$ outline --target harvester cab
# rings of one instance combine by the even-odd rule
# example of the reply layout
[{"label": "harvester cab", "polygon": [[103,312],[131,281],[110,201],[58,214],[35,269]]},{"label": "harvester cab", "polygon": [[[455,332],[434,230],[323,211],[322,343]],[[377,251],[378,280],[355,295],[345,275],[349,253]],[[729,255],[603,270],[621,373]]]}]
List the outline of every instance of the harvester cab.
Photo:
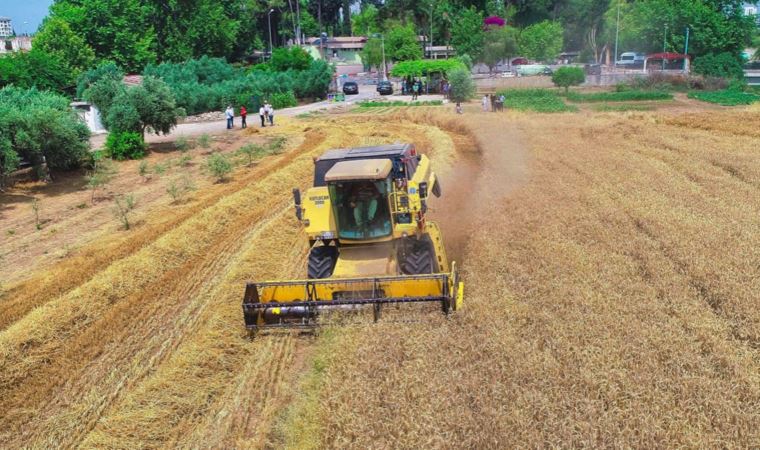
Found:
[{"label": "harvester cab", "polygon": [[462,304],[463,284],[459,281],[454,262],[449,265],[439,228],[434,222],[426,220],[428,195],[441,196],[441,187],[427,156],[418,154],[412,144],[394,144],[382,146],[331,150],[315,160],[314,184],[302,196],[298,188],[293,191],[296,217],[303,224],[310,246],[306,280],[247,283],[243,305],[246,326],[254,331],[260,328],[314,324],[319,313],[323,308],[373,305],[375,320],[380,317],[381,305],[393,303],[440,302],[444,314],[456,309]]}]

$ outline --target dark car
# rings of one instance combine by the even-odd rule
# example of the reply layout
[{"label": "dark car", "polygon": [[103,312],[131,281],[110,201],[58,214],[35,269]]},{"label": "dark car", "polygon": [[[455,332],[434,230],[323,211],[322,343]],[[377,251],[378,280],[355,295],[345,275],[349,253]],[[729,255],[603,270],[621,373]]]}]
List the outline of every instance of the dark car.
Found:
[{"label": "dark car", "polygon": [[352,81],[348,81],[343,84],[343,93],[347,95],[354,95],[358,94],[358,89],[359,91],[358,85],[356,82]]},{"label": "dark car", "polygon": [[378,84],[377,88],[377,92],[381,94],[382,95],[389,95],[393,94],[393,87],[390,81],[380,81]]}]

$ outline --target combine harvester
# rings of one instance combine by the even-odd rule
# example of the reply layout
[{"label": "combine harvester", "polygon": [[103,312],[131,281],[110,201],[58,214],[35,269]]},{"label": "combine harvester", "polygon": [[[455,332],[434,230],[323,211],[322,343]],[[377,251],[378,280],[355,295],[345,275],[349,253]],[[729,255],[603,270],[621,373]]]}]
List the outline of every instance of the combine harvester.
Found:
[{"label": "combine harvester", "polygon": [[303,225],[309,240],[308,280],[253,282],[247,283],[243,303],[244,319],[247,328],[253,333],[263,328],[313,326],[320,312],[330,309],[354,309],[371,304],[376,322],[380,317],[382,305],[421,302],[439,302],[444,315],[461,308],[463,298],[463,283],[459,280],[454,263],[449,264],[438,225],[425,219],[429,192],[440,197],[440,186],[426,155],[418,155],[412,144],[395,144],[372,147],[331,150],[316,159],[313,187],[307,190],[303,200],[298,189],[293,190],[296,216]]}]

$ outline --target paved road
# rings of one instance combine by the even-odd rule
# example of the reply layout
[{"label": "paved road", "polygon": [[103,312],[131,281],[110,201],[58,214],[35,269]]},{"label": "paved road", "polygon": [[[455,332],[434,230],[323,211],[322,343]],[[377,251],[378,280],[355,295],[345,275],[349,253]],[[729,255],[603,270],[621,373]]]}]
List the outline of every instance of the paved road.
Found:
[{"label": "paved road", "polygon": [[[169,142],[174,140],[180,136],[195,136],[203,134],[210,134],[224,132],[226,129],[226,120],[221,120],[217,121],[183,123],[174,128],[170,134],[164,135],[146,134],[146,143]],[[275,120],[275,124],[277,116],[293,116],[314,111],[325,110],[341,106],[349,105],[378,96],[374,85],[359,85],[360,91],[358,95],[348,96],[346,102],[342,103],[332,103],[324,101],[288,108],[281,109],[276,111]],[[106,139],[106,134],[92,136],[90,140],[92,149],[97,149],[102,147]],[[255,126],[259,121],[258,114],[251,112],[248,117],[249,126]],[[235,123],[239,127],[239,118],[236,118]]]}]

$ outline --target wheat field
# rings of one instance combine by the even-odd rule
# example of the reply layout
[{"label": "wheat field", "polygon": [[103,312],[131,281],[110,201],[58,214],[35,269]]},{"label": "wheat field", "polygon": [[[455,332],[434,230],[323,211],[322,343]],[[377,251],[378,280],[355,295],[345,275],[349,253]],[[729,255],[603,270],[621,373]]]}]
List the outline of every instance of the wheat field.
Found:
[{"label": "wheat field", "polygon": [[[676,115],[652,113],[482,114],[474,107],[461,117],[439,107],[283,120],[275,132],[298,137],[284,154],[269,157],[254,168],[236,171],[230,182],[198,192],[187,205],[168,207],[124,237],[103,238],[0,292],[0,447],[165,448],[396,448],[659,447],[744,448],[760,447],[760,136],[748,124],[760,122],[760,112],[750,109]],[[423,308],[403,307],[378,324],[327,325],[313,333],[270,333],[249,339],[243,328],[240,304],[244,281],[303,277],[307,244],[293,216],[289,190],[310,183],[313,157],[329,148],[410,141],[430,155],[442,180],[444,196],[431,204],[431,217],[441,223],[448,249],[464,271],[466,308],[448,319]]]}]

